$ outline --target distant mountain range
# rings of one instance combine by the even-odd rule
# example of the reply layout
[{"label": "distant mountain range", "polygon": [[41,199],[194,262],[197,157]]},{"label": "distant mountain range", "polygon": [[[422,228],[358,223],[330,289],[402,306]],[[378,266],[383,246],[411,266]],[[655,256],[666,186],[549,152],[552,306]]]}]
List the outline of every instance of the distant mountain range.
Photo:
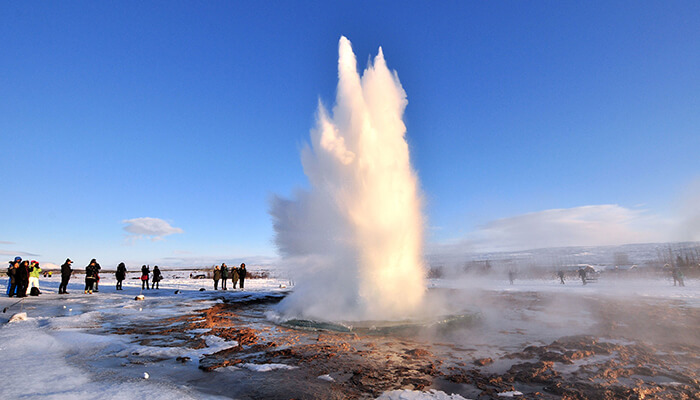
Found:
[{"label": "distant mountain range", "polygon": [[700,263],[700,242],[675,242],[673,243],[658,243],[630,244],[614,246],[584,246],[548,248],[504,252],[458,253],[444,253],[436,252],[427,254],[426,258],[430,267],[461,268],[471,265],[488,262],[492,267],[526,267],[530,265],[542,268],[580,265],[587,264],[604,267],[628,267],[636,264],[641,268],[662,265],[673,262],[680,256],[685,260],[695,264]]}]

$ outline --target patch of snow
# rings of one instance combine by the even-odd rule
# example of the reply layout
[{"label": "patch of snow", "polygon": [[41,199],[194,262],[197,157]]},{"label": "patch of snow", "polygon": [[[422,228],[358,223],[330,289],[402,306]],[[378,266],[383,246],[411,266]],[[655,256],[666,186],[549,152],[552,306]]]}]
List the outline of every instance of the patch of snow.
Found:
[{"label": "patch of snow", "polygon": [[522,396],[523,394],[522,392],[516,391],[506,391],[508,392],[503,392],[496,394],[500,397],[509,397]]},{"label": "patch of snow", "polygon": [[428,392],[407,390],[397,390],[385,392],[375,400],[469,400],[457,394],[448,394],[444,392],[432,389]]},{"label": "patch of snow", "polygon": [[289,370],[296,369],[299,367],[282,364],[278,364],[274,363],[266,364],[261,364],[243,363],[238,365],[240,368],[244,368],[252,371],[259,372],[267,372],[280,369],[281,370]]},{"label": "patch of snow", "polygon": [[318,379],[330,382],[335,382],[335,379],[328,374],[326,374],[318,377]]}]

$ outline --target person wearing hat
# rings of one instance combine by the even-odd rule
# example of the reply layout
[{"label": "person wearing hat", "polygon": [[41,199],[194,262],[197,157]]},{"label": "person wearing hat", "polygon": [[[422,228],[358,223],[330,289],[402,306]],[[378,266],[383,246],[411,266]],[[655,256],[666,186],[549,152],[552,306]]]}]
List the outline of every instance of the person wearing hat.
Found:
[{"label": "person wearing hat", "polygon": [[7,272],[8,278],[8,282],[7,293],[8,297],[12,297],[16,294],[17,284],[16,277],[15,279],[17,269],[22,261],[22,257],[15,257],[15,259],[9,262],[9,266]]},{"label": "person wearing hat", "polygon": [[73,262],[68,257],[65,262],[61,267],[61,283],[59,286],[58,294],[70,294],[66,290],[69,281],[73,270],[72,271],[71,265]]},{"label": "person wearing hat", "polygon": [[37,292],[36,290],[37,295],[41,293],[39,287],[39,277],[42,271],[39,264],[36,260],[32,260],[30,264],[29,273],[28,286],[26,290],[26,294],[29,295],[31,294],[31,289],[36,286]]}]

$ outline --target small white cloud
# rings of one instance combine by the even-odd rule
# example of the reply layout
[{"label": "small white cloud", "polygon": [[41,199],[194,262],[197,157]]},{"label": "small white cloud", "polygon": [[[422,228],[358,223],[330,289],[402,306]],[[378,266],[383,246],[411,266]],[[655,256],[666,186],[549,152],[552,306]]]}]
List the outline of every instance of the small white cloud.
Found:
[{"label": "small white cloud", "polygon": [[183,229],[171,226],[167,221],[157,218],[144,217],[121,221],[126,225],[123,229],[127,232],[132,239],[138,239],[146,237],[150,238],[152,240],[162,240],[165,236],[178,233],[183,233]]}]

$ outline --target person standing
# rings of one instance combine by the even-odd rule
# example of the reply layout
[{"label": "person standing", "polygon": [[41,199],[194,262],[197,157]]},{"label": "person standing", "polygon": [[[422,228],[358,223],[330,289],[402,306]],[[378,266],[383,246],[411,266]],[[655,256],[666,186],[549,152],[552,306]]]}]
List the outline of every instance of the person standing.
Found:
[{"label": "person standing", "polygon": [[587,284],[586,277],[587,273],[585,268],[581,267],[580,269],[579,267],[578,273],[582,281],[583,285],[585,285]]},{"label": "person standing", "polygon": [[85,280],[85,287],[84,294],[92,294],[94,290],[94,286],[97,279],[97,270],[95,265],[96,263],[94,259],[90,263],[85,270],[86,275]]},{"label": "person standing", "polygon": [[29,275],[29,260],[23,260],[20,264],[16,271],[15,278],[17,282],[16,293],[17,297],[26,297],[26,293],[28,285]]},{"label": "person standing", "polygon": [[682,271],[680,267],[678,265],[674,266],[672,270],[672,274],[674,282],[675,287],[677,282],[679,286],[684,286],[684,279],[683,281],[684,276]]},{"label": "person standing", "polygon": [[36,287],[36,295],[41,294],[39,286],[39,277],[41,273],[42,269],[40,267],[38,261],[32,260],[30,264],[29,273],[28,286],[26,290],[26,294],[30,296],[32,288]]},{"label": "person standing", "polygon": [[59,286],[58,294],[70,294],[66,290],[70,278],[73,271],[71,267],[72,261],[68,257],[65,262],[61,266],[61,283]]},{"label": "person standing", "polygon": [[557,273],[558,277],[560,278],[560,282],[561,284],[565,284],[564,278],[565,274],[563,270],[559,270]]},{"label": "person standing", "polygon": [[95,273],[94,291],[99,293],[99,282],[100,278],[99,273],[101,269],[101,266],[97,263],[96,259],[92,259],[90,264],[94,265]]},{"label": "person standing", "polygon": [[122,285],[124,279],[125,281],[127,270],[124,263],[122,261],[118,266],[116,270],[115,276],[117,281],[116,286],[116,290],[123,290]]},{"label": "person standing", "polygon": [[149,284],[149,280],[150,268],[143,264],[141,270],[142,274],[141,278],[142,282],[142,291],[145,287],[146,290],[150,290]]},{"label": "person standing", "polygon": [[238,284],[239,278],[239,270],[237,267],[233,267],[230,269],[231,281],[233,289],[236,289],[236,285]]},{"label": "person standing", "polygon": [[245,263],[241,263],[239,270],[239,272],[240,288],[243,289],[244,287],[244,283],[247,273]]},{"label": "person standing", "polygon": [[159,289],[159,282],[162,278],[161,272],[158,266],[154,266],[152,282],[151,288],[154,289]]},{"label": "person standing", "polygon": [[227,281],[229,277],[229,270],[226,264],[222,262],[221,268],[222,286],[222,290],[227,290]]},{"label": "person standing", "polygon": [[15,257],[14,261],[9,261],[9,266],[7,271],[8,279],[8,284],[7,293],[8,297],[12,297],[17,294],[18,280],[17,282],[16,274],[22,260],[21,257]]},{"label": "person standing", "polygon": [[213,274],[214,286],[214,290],[218,290],[218,283],[221,278],[221,271],[219,266],[217,265],[214,270]]}]

